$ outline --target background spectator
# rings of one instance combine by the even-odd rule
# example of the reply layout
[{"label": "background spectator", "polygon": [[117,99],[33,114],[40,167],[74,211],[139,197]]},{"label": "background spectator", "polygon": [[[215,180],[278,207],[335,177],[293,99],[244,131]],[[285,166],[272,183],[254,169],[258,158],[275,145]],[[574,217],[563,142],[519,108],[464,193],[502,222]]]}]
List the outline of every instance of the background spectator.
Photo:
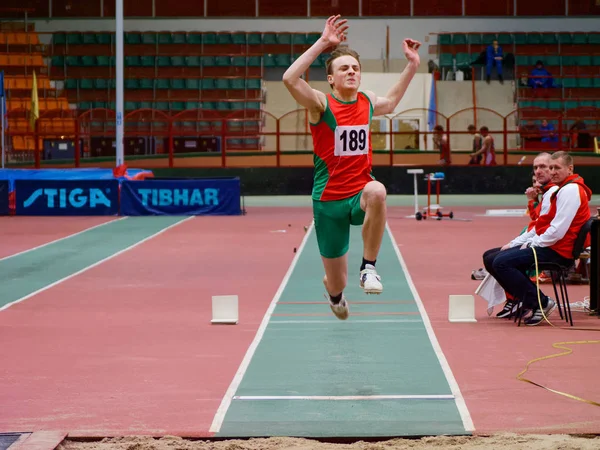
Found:
[{"label": "background spectator", "polygon": [[435,146],[439,151],[440,155],[440,159],[439,164],[443,165],[447,165],[451,164],[451,156],[450,152],[449,143],[446,134],[444,133],[444,129],[442,125],[438,125],[434,127],[433,141]]},{"label": "background spectator", "polygon": [[542,61],[538,60],[535,66],[532,70],[530,74],[529,82],[529,86],[533,88],[549,88],[553,87],[553,79],[551,74],[544,66]]},{"label": "background spectator", "polygon": [[541,142],[546,142],[553,143],[558,142],[558,136],[556,135],[555,128],[553,124],[544,119],[542,122],[540,129],[541,135]]},{"label": "background spectator", "polygon": [[498,76],[498,80],[503,84],[503,73],[502,69],[503,63],[503,52],[502,47],[499,46],[497,40],[494,40],[492,44],[487,47],[486,56],[486,79],[487,83],[490,83],[492,69],[495,65]]},{"label": "background spectator", "polygon": [[[481,135],[477,131],[476,127],[472,124],[468,126],[468,130],[471,135],[473,135],[472,147],[472,151],[476,153],[481,149],[483,142]],[[480,153],[475,156],[472,156],[469,162],[469,165],[480,165],[483,155]]]}]

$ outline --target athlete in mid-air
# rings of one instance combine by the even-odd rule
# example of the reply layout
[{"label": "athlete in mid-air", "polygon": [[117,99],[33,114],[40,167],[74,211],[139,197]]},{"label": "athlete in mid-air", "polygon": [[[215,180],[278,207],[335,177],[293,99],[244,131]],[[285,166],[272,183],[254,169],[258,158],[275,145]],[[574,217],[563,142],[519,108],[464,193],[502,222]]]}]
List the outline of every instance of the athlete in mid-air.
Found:
[{"label": "athlete in mid-air", "polygon": [[[420,63],[418,52],[421,43],[406,38],[402,45],[408,63],[398,80],[384,97],[379,97],[369,91],[360,91],[361,71],[359,56],[356,52],[346,47],[338,47],[346,38],[348,28],[347,21],[336,14],[328,19],[321,37],[288,68],[283,77],[284,84],[298,103],[308,109],[311,131],[313,139],[315,172],[312,194],[314,222],[319,248],[325,271],[324,282],[332,312],[340,319],[347,319],[349,312],[348,302],[343,293],[346,286],[348,269],[347,254],[349,246],[350,225],[362,225],[363,249],[363,259],[360,269],[360,287],[368,294],[380,294],[383,289],[381,278],[377,273],[375,267],[382,240],[386,222],[386,188],[372,176],[372,151],[370,127],[372,117],[392,113],[402,98]],[[301,77],[321,53],[332,46],[336,46],[326,64],[327,80],[333,90],[328,94],[311,88]]]}]

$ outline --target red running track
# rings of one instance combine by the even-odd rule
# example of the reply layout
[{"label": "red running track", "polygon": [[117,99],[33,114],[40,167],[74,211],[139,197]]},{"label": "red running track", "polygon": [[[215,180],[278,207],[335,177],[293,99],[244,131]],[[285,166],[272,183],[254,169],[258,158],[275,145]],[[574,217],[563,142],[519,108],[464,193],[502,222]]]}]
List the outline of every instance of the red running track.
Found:
[{"label": "red running track", "polygon": [[[293,257],[312,215],[309,208],[250,208],[246,217],[200,217],[189,220],[125,253],[0,313],[0,341],[11,344],[0,346],[1,386],[0,431],[66,430],[71,436],[154,435],[206,436],[215,413]],[[457,380],[479,435],[495,432],[595,433],[600,425],[596,407],[561,397],[515,379],[528,360],[557,352],[550,345],[558,341],[600,339],[599,333],[552,329],[547,325],[517,328],[511,321],[487,317],[485,303],[477,297],[477,324],[450,324],[447,320],[448,294],[472,294],[478,283],[469,279],[471,270],[481,267],[482,251],[508,241],[524,224],[525,218],[490,218],[477,216],[484,208],[456,208],[456,218],[473,218],[474,222],[403,219],[412,209],[390,208],[390,225],[442,347]],[[527,374],[529,378],[576,395],[597,401],[598,346],[578,346],[573,355],[539,363]],[[240,296],[240,324],[236,326],[210,326],[212,295],[233,294]],[[575,312],[576,325],[600,327],[600,321]],[[573,301],[582,300],[588,286],[569,286]]]},{"label": "red running track", "polygon": [[[0,346],[0,358],[5,368],[1,390],[0,431],[68,430],[70,436],[156,435],[206,436],[215,413],[256,331],[294,256],[293,250],[305,236],[303,227],[311,222],[311,211],[298,209],[270,209],[250,208],[246,217],[199,217],[189,220],[119,256],[5,311],[0,314],[0,341],[12,344]],[[240,323],[236,326],[211,326],[211,295],[238,294],[240,302]],[[272,233],[283,228],[287,233]]]},{"label": "red running track", "polygon": [[[426,308],[443,351],[452,369],[473,419],[476,433],[483,434],[508,431],[522,433],[597,433],[600,428],[600,417],[597,407],[560,396],[516,379],[517,375],[531,359],[562,352],[551,347],[553,343],[564,341],[600,340],[599,332],[553,329],[547,324],[531,327],[522,326],[518,328],[511,320],[488,317],[484,300],[476,296],[476,323],[448,323],[448,295],[453,294],[473,294],[479,283],[470,279],[471,270],[483,267],[481,256],[485,250],[502,245],[513,239],[527,222],[527,217],[510,217],[494,218],[478,216],[485,213],[485,208],[461,207],[454,210],[457,218],[472,218],[472,222],[445,220],[429,220],[418,222],[413,219],[389,219],[390,227],[399,245],[409,271]],[[599,344],[575,346],[575,354],[535,363],[525,377],[552,388],[591,400],[599,401],[598,378],[600,371]],[[579,312],[573,312],[575,326],[600,328],[600,320]],[[589,292],[589,286],[568,285],[571,303],[582,300]],[[411,209],[391,208],[390,216],[400,218],[411,213]],[[550,318],[555,325],[564,327],[557,310]],[[541,290],[554,297],[552,286],[543,284]]]}]

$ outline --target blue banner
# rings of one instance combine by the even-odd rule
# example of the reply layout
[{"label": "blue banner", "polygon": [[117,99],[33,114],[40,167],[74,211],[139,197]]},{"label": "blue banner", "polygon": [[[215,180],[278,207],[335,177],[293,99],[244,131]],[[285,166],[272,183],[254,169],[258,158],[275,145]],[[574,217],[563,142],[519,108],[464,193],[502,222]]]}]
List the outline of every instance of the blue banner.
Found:
[{"label": "blue banner", "polygon": [[9,215],[9,185],[8,181],[0,181],[0,215]]},{"label": "blue banner", "polygon": [[121,214],[127,216],[150,215],[241,215],[240,198],[240,182],[239,178],[209,179],[153,180],[135,181],[127,180],[122,183],[121,196]]},{"label": "blue banner", "polygon": [[16,215],[63,215],[67,216],[80,215],[90,216],[95,215],[117,215],[119,210],[119,180],[30,180],[16,179],[15,183],[16,201]]}]

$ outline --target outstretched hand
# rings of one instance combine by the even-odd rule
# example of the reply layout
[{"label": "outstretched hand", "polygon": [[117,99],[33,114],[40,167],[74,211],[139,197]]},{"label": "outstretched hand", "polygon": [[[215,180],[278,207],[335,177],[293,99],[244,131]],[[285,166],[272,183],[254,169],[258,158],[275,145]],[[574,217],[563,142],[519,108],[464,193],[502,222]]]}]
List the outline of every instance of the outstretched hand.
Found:
[{"label": "outstretched hand", "polygon": [[422,44],[418,41],[410,39],[405,39],[403,42],[403,50],[406,57],[408,61],[413,63],[418,66],[420,63],[420,57],[418,53],[418,50],[421,45]]},{"label": "outstretched hand", "polygon": [[346,34],[349,27],[347,24],[346,26],[347,20],[345,19],[337,21],[342,16],[336,15],[328,18],[326,22],[325,28],[322,35],[322,39],[323,39],[333,46],[337,46],[338,45],[346,40]]}]

